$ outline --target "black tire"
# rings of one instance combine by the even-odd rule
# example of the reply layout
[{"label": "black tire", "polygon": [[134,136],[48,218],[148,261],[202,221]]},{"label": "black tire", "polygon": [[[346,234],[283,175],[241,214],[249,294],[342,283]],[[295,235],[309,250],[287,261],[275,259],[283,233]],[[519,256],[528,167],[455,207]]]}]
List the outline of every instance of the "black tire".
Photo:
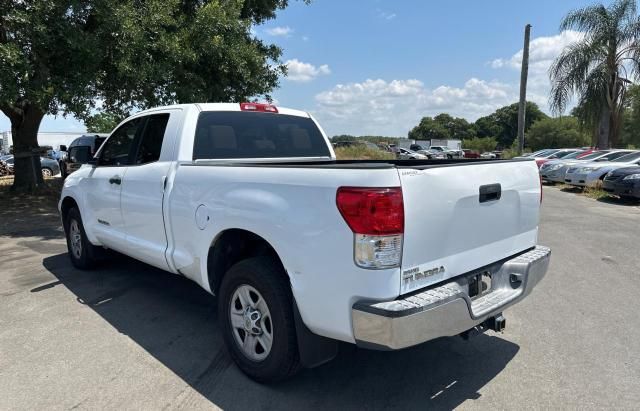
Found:
[{"label": "black tire", "polygon": [[[269,383],[283,380],[295,374],[300,369],[300,365],[292,302],[292,295],[287,276],[280,264],[271,257],[253,257],[239,262],[232,266],[225,275],[220,288],[218,302],[218,318],[222,328],[224,340],[230,355],[241,370],[253,380],[263,383]],[[257,290],[266,303],[270,314],[270,325],[272,333],[272,344],[270,350],[264,359],[257,361],[250,358],[243,351],[236,339],[236,330],[231,324],[231,313],[234,295],[241,286],[248,286]],[[260,327],[266,327],[265,323]]]},{"label": "black tire", "polygon": [[[64,223],[65,235],[67,243],[69,257],[74,267],[85,270],[94,268],[98,262],[102,250],[90,243],[85,232],[80,213],[76,207],[69,209]],[[80,250],[78,253],[74,246],[72,235],[75,230],[74,223],[79,231],[80,237],[74,240],[80,241]]]}]

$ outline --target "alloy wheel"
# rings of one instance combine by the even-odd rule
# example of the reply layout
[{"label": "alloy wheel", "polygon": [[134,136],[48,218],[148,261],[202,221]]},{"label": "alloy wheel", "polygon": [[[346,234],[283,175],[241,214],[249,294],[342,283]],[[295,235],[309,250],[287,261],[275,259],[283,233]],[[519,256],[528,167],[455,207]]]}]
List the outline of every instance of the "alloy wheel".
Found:
[{"label": "alloy wheel", "polygon": [[244,284],[238,287],[233,294],[230,302],[229,313],[232,332],[234,340],[245,356],[249,359],[255,361],[262,361],[268,356],[271,350],[273,342],[273,326],[269,309],[267,303],[260,293],[254,287]]}]

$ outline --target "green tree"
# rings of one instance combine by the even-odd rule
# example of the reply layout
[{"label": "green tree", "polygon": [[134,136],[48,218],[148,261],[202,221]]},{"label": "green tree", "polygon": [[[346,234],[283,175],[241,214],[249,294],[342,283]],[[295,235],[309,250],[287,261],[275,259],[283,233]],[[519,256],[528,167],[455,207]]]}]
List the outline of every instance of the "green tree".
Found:
[{"label": "green tree", "polygon": [[[517,137],[518,111],[518,103],[515,103],[498,109],[493,115],[496,122],[500,127],[500,132],[496,137],[498,141],[498,145],[502,148],[511,147],[514,141]],[[525,120],[525,133],[528,131],[532,124],[541,119],[549,117],[541,111],[536,103],[526,101]]]},{"label": "green tree", "polygon": [[584,38],[568,46],[550,67],[549,73],[552,84],[550,99],[552,110],[561,114],[575,95],[579,97],[579,104],[585,110],[598,116],[598,148],[607,148],[614,144],[619,133],[622,119],[625,89],[631,78],[638,78],[640,47],[640,23],[636,8],[636,0],[616,0],[607,7],[601,4],[593,5],[572,11],[561,21],[560,30],[574,29],[584,33]]},{"label": "green tree", "polygon": [[496,118],[494,114],[482,117],[477,119],[474,124],[477,137],[481,138],[492,137],[496,137],[501,134],[502,130],[502,126],[498,123]]},{"label": "green tree", "polygon": [[123,117],[113,113],[106,112],[102,112],[90,116],[84,121],[88,132],[93,133],[110,133],[123,119]]},{"label": "green tree", "polygon": [[356,141],[357,139],[357,137],[350,135],[338,135],[331,137],[330,140],[333,143],[341,142],[345,142]]},{"label": "green tree", "polygon": [[287,6],[287,0],[241,0],[233,1],[211,0],[0,0],[0,110],[10,119],[15,153],[15,172],[14,189],[34,189],[42,184],[39,164],[37,134],[41,121],[46,114],[72,115],[80,119],[88,118],[97,99],[103,100],[103,110],[123,116],[132,110],[163,104],[202,101],[241,101],[260,94],[269,99],[268,93],[278,84],[278,77],[287,72],[280,60],[281,49],[255,38],[250,31],[251,27],[275,16],[276,11]]},{"label": "green tree", "polygon": [[441,113],[434,117],[423,117],[418,125],[413,128],[409,133],[408,138],[416,140],[447,139],[464,139],[473,137],[475,134],[475,130],[471,124],[470,125],[466,119],[453,117],[446,113]]},{"label": "green tree", "polygon": [[620,137],[620,147],[627,147],[632,146],[636,148],[640,148],[640,85],[632,85],[628,90],[626,94],[625,108],[623,116],[623,124]]},{"label": "green tree", "polygon": [[497,145],[497,140],[493,137],[484,137],[480,138],[477,137],[469,139],[463,141],[463,148],[473,150],[482,153],[495,150]]},{"label": "green tree", "polygon": [[591,138],[589,134],[581,130],[577,117],[559,117],[557,118],[546,118],[536,121],[530,128],[525,137],[525,144],[533,151],[545,148],[555,148],[578,147],[589,146]]},{"label": "green tree", "polygon": [[598,126],[600,117],[598,112],[589,107],[588,102],[583,101],[578,104],[570,111],[570,115],[578,120],[580,130],[590,135],[591,139],[590,146],[595,147],[598,143]]}]

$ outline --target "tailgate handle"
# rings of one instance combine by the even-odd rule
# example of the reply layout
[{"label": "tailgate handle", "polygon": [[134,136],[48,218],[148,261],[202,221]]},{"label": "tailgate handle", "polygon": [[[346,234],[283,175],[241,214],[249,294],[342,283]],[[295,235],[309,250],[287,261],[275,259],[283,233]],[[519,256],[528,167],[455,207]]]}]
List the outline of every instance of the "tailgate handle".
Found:
[{"label": "tailgate handle", "polygon": [[480,186],[479,191],[479,202],[482,203],[499,200],[501,197],[501,185],[498,183],[492,184],[484,185]]}]

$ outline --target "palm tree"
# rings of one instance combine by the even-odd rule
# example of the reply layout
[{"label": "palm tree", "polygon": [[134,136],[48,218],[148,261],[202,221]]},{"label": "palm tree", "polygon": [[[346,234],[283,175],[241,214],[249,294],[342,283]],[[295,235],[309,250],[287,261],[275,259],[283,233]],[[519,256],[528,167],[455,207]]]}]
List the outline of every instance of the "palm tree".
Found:
[{"label": "palm tree", "polygon": [[583,33],[582,39],[568,46],[550,67],[549,74],[552,84],[550,103],[552,110],[557,113],[562,113],[574,96],[578,96],[578,104],[585,115],[597,119],[598,148],[607,148],[615,141],[620,130],[625,92],[628,84],[640,75],[640,19],[638,18],[635,0],[616,0],[608,7],[598,4],[571,11],[562,21],[560,27],[561,31],[574,29]]}]

